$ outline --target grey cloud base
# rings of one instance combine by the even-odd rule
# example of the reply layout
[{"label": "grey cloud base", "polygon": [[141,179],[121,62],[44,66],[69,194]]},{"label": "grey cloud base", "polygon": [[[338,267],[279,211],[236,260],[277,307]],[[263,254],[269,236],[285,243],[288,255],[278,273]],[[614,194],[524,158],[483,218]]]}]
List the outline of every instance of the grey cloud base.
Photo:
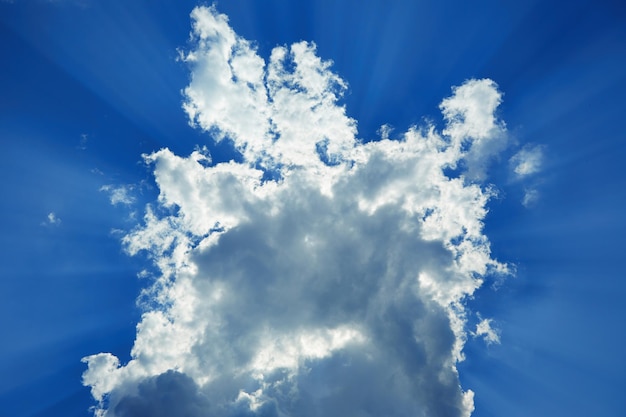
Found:
[{"label": "grey cloud base", "polygon": [[[505,145],[506,127],[493,116],[502,96],[492,80],[468,80],[440,104],[447,126],[440,134],[432,126],[414,127],[401,136],[364,143],[356,138],[356,124],[338,103],[345,85],[315,53],[315,46],[304,42],[274,49],[267,64],[228,24],[227,19],[213,8],[200,7],[192,11],[194,48],[182,56],[191,67],[191,83],[185,90],[185,109],[192,122],[218,140],[231,140],[242,155],[242,162],[212,163],[206,153],[199,150],[184,158],[164,149],[146,156],[160,191],[159,200],[146,208],[145,221],[122,240],[129,254],[146,251],[161,273],[141,297],[146,305],[129,362],[123,365],[112,354],[102,353],[85,358],[88,368],[82,377],[98,404],[94,414],[101,417],[149,416],[423,416],[446,417],[469,416],[473,410],[473,391],[461,389],[456,367],[468,334],[466,302],[488,274],[508,274],[507,266],[491,259],[489,241],[481,231],[491,190],[478,183],[490,157]],[[465,167],[469,176],[447,177],[444,171]]]}]

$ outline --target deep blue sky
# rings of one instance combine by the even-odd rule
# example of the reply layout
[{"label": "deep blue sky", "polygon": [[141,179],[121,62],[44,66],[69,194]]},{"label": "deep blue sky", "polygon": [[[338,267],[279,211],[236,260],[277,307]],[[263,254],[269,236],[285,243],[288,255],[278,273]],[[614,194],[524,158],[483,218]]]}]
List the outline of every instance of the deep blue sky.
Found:
[{"label": "deep blue sky", "polygon": [[[475,1],[280,1],[224,0],[217,5],[240,35],[256,42],[261,55],[267,57],[273,46],[303,40],[315,41],[321,58],[334,60],[334,70],[350,84],[344,101],[349,115],[358,121],[360,138],[371,139],[384,122],[403,130],[427,118],[440,123],[438,103],[466,79],[488,77],[497,82],[505,98],[499,112],[519,144],[545,144],[545,165],[534,181],[541,196],[534,208],[520,205],[524,187],[511,179],[506,154],[489,177],[501,193],[491,204],[485,227],[497,259],[517,264],[517,275],[494,289],[487,284],[471,304],[495,320],[502,332],[500,346],[469,340],[466,361],[460,365],[462,383],[476,392],[476,416],[618,416],[626,414],[626,362],[623,357],[626,283],[621,263],[625,241],[626,178],[623,167],[626,150],[624,127],[626,87],[626,6],[620,1]],[[140,313],[134,301],[143,283],[134,277],[147,261],[126,256],[113,229],[128,229],[135,224],[128,216],[157,194],[139,155],[165,147],[186,155],[198,144],[212,146],[208,138],[190,127],[180,104],[189,75],[185,64],[177,61],[177,48],[186,47],[190,28],[189,13],[197,3],[190,1],[17,0],[0,3],[0,134],[1,216],[0,311],[3,332],[0,358],[0,417],[89,415],[90,395],[80,382],[83,356],[106,350],[127,359]],[[137,184],[137,202],[131,207],[110,206],[107,194],[98,190],[105,184]],[[227,145],[212,150],[217,159],[230,157]],[[47,220],[51,211],[62,221],[57,225]]]}]

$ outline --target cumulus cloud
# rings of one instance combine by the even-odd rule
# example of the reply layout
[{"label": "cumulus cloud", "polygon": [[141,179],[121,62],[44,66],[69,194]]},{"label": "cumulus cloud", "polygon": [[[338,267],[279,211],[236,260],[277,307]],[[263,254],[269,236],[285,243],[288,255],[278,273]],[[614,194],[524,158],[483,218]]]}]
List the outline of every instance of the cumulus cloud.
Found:
[{"label": "cumulus cloud", "polygon": [[[304,42],[274,48],[266,63],[251,43],[235,33],[224,16],[211,7],[197,7],[192,13],[192,48],[180,56],[191,68],[190,84],[184,91],[184,108],[193,124],[216,140],[230,140],[241,154],[240,162],[213,162],[201,149],[182,157],[165,148],[146,156],[160,191],[158,201],[147,206],[143,223],[122,239],[128,254],[147,253],[160,272],[141,297],[144,309],[128,364],[107,352],[85,358],[88,367],[82,378],[98,403],[96,415],[103,417],[152,416],[424,416],[447,417],[469,416],[473,409],[473,391],[461,388],[456,366],[467,338],[465,302],[490,274],[507,274],[507,266],[491,258],[489,241],[482,231],[491,191],[476,181],[505,138],[505,126],[494,114],[502,96],[492,80],[468,80],[440,104],[447,124],[443,133],[429,125],[411,128],[395,140],[388,139],[389,127],[381,129],[382,139],[368,142],[357,139],[356,125],[339,102],[347,84],[331,71],[331,63],[316,56],[315,44]],[[459,168],[461,175],[447,177],[445,171]]]},{"label": "cumulus cloud", "polygon": [[505,123],[497,118],[495,113],[502,100],[502,95],[498,90],[494,81],[486,79],[481,80],[470,80],[457,87],[453,87],[453,96],[442,101],[440,108],[448,124],[442,134],[449,136],[458,148],[464,150],[464,156],[458,159],[465,169],[465,176],[471,179],[484,180],[489,162],[507,147],[506,127]]}]

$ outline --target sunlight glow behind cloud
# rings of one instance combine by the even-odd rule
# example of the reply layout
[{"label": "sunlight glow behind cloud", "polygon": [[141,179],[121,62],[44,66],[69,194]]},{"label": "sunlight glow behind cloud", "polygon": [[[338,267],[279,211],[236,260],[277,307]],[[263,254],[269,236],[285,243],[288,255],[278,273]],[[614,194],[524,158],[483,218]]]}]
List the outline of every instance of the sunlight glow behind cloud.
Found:
[{"label": "sunlight glow behind cloud", "polygon": [[[193,10],[193,48],[180,56],[191,68],[191,82],[184,91],[184,108],[191,122],[217,140],[232,140],[242,160],[213,164],[204,151],[198,150],[183,158],[165,148],[146,156],[160,191],[158,201],[146,208],[145,221],[122,239],[130,255],[146,250],[161,273],[141,297],[145,307],[129,362],[123,365],[109,352],[85,357],[88,368],[82,379],[98,402],[97,416],[381,416],[469,416],[473,409],[473,391],[461,388],[457,368],[468,333],[466,302],[488,274],[507,274],[507,266],[493,259],[482,225],[492,191],[481,183],[488,161],[507,144],[505,124],[493,115],[502,99],[495,83],[487,79],[466,81],[440,104],[447,127],[440,133],[431,125],[412,127],[397,140],[388,139],[389,128],[382,127],[380,140],[364,142],[357,138],[357,124],[338,102],[347,85],[316,55],[315,44],[304,42],[274,48],[267,63],[250,42],[235,34],[226,17],[211,7],[199,7]],[[489,340],[498,336],[484,319],[475,332]],[[117,202],[124,203],[129,195],[123,192]],[[463,175],[447,176],[448,170],[456,170]],[[110,188],[112,201],[119,190]]]}]

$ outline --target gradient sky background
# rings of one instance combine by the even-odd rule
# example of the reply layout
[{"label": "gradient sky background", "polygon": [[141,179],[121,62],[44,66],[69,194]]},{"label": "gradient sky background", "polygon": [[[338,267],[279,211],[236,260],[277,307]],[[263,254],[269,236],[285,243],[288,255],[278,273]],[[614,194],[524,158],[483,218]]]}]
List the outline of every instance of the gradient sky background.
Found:
[{"label": "gradient sky background", "polygon": [[[626,414],[624,344],[626,340],[626,284],[622,262],[626,238],[625,116],[626,78],[626,6],[620,1],[355,1],[223,0],[216,5],[239,35],[256,42],[260,56],[267,58],[273,46],[314,40],[319,57],[334,61],[332,69],[350,85],[344,99],[348,115],[358,121],[358,137],[372,140],[385,122],[402,131],[427,119],[441,125],[438,104],[456,86],[471,78],[492,78],[505,95],[498,114],[506,123],[513,142],[489,171],[489,180],[500,192],[490,203],[485,228],[495,259],[517,265],[517,276],[481,288],[469,305],[494,320],[502,343],[486,345],[481,339],[469,339],[459,369],[462,385],[475,391],[475,416],[620,416]],[[214,145],[206,134],[189,126],[180,91],[189,83],[189,68],[177,59],[177,48],[188,47],[191,11],[198,3],[190,1],[17,0],[0,2],[0,137],[1,213],[0,312],[3,341],[0,345],[0,417],[88,416],[93,400],[81,383],[82,357],[106,350],[127,362],[141,312],[134,303],[145,282],[135,277],[149,262],[142,256],[130,257],[123,252],[117,230],[129,230],[158,191],[140,156],[167,146],[177,154],[188,155],[197,144],[208,146],[215,160],[228,160],[234,154],[227,144]],[[508,158],[526,145],[544,147],[541,170],[524,181],[515,180]],[[134,199],[130,204],[111,205],[106,186],[128,185]],[[527,207],[520,203],[531,187],[539,198]]]}]

